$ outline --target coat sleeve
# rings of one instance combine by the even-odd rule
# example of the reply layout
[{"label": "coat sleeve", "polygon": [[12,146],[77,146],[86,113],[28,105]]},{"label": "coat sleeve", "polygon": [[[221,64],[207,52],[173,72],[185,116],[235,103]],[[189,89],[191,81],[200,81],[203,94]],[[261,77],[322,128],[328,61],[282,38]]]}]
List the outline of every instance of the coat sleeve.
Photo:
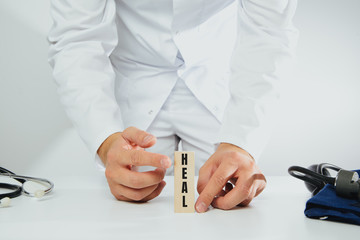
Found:
[{"label": "coat sleeve", "polygon": [[118,37],[115,23],[116,7],[114,0],[51,0],[51,15],[53,22],[48,38],[50,44],[48,60],[53,69],[53,76],[57,85],[60,98],[68,116],[75,126],[81,137],[94,157],[98,157],[96,153],[99,146],[110,134],[124,130],[120,110],[115,98],[114,89],[115,74],[109,57],[116,46]]},{"label": "coat sleeve", "polygon": [[279,95],[280,82],[289,75],[288,73],[291,68],[294,51],[297,41],[298,33],[292,22],[298,0],[239,0],[238,29],[238,35],[236,44],[231,61],[230,89],[231,95],[230,100],[225,110],[224,118],[220,136],[220,142],[230,143],[238,146],[246,150],[257,161],[266,144],[269,138],[274,121],[276,117]]}]

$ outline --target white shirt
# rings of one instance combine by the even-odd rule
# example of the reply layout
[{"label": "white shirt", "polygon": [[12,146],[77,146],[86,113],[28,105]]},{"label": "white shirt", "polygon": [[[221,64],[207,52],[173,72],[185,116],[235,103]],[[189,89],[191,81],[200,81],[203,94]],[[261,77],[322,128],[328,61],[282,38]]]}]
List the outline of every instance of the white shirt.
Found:
[{"label": "white shirt", "polygon": [[54,23],[49,34],[50,49],[49,54],[49,61],[53,68],[53,73],[63,105],[82,138],[94,155],[101,144],[112,133],[121,131],[130,126],[134,126],[144,130],[148,127],[165,101],[178,78],[182,78],[194,94],[223,125],[218,142],[226,142],[234,144],[246,150],[257,160],[268,139],[271,128],[271,121],[278,96],[278,83],[288,66],[298,34],[292,23],[297,0],[126,0],[51,0],[51,12]]}]

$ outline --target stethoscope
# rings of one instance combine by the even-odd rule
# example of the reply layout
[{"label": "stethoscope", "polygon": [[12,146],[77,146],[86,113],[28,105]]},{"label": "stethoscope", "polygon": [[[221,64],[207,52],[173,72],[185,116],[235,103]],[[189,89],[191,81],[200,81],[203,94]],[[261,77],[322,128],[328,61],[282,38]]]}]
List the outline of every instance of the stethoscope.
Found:
[{"label": "stethoscope", "polygon": [[[50,181],[46,179],[26,176],[18,175],[4,168],[0,167],[0,176],[4,176],[9,177],[19,182],[21,184],[0,183],[0,188],[8,189],[12,191],[6,193],[0,194],[0,206],[5,207],[9,206],[10,204],[11,198],[15,198],[21,195],[32,197],[40,198],[49,193],[53,190],[54,186],[54,184]],[[24,185],[27,181],[31,181],[39,184],[47,188],[43,190],[41,189],[35,190],[37,191],[31,192],[27,191],[24,187]]]}]

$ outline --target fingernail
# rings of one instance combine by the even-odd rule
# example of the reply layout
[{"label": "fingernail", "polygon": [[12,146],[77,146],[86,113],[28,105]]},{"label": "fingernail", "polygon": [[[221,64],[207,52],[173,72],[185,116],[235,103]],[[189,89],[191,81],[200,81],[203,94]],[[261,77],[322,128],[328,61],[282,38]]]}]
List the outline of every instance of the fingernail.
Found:
[{"label": "fingernail", "polygon": [[147,135],[143,140],[143,144],[147,144],[153,139],[153,135]]},{"label": "fingernail", "polygon": [[197,204],[196,207],[197,212],[202,213],[206,211],[207,209],[207,208],[204,202],[201,202]]},{"label": "fingernail", "polygon": [[161,159],[161,164],[163,168],[168,168],[171,164],[170,160],[167,158],[163,158],[165,159]]}]

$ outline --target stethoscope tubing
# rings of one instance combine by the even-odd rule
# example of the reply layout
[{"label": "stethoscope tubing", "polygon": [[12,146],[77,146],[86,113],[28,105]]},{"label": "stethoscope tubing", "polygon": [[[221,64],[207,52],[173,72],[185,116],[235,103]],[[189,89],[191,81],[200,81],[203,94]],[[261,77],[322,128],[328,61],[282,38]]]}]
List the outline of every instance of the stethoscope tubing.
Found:
[{"label": "stethoscope tubing", "polygon": [[[54,187],[54,183],[46,179],[42,178],[38,178],[26,176],[18,175],[14,174],[10,172],[0,172],[0,176],[4,176],[12,178],[18,181],[23,185],[26,181],[32,181],[44,186],[48,188],[44,190],[43,190],[45,194],[50,193]],[[16,190],[16,187],[19,187],[21,189],[21,193],[26,196],[33,197],[35,197],[35,194],[27,191],[23,188],[23,186],[16,185],[14,184],[0,183],[0,189],[3,185],[3,188],[11,189]],[[11,196],[11,194],[15,195],[17,194],[10,193]],[[13,197],[8,196],[12,199]],[[16,195],[19,196],[20,194]]]},{"label": "stethoscope tubing", "polygon": [[0,194],[0,199],[4,198],[2,197],[15,198],[21,195],[22,193],[22,186],[13,184],[5,183],[0,183],[0,188],[8,189],[13,191],[8,193],[2,194]]}]

